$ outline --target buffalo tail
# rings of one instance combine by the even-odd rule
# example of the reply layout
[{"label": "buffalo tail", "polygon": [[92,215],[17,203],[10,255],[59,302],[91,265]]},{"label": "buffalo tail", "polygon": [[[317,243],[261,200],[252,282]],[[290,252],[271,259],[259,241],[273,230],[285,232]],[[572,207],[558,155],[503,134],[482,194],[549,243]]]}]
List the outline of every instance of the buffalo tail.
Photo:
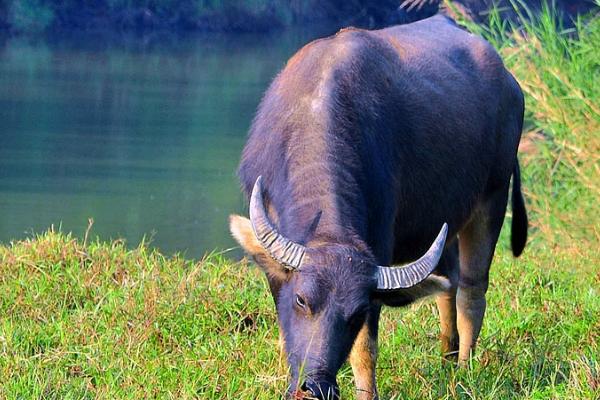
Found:
[{"label": "buffalo tail", "polygon": [[524,199],[521,189],[520,170],[518,161],[517,159],[513,173],[512,206],[511,240],[511,246],[514,257],[518,257],[522,253],[527,240],[528,222]]}]

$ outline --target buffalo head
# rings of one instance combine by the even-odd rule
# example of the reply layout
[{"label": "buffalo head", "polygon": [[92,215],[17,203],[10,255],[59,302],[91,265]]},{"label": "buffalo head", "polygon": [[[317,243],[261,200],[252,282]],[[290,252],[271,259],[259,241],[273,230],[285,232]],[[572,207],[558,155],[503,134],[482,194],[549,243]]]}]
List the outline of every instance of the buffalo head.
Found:
[{"label": "buffalo head", "polygon": [[379,266],[368,250],[355,248],[347,245],[327,242],[305,245],[291,241],[279,233],[269,218],[263,202],[263,192],[259,176],[254,186],[250,201],[250,219],[232,215],[230,223],[233,236],[266,272],[276,303],[279,320],[292,377],[290,392],[301,398],[336,399],[339,395],[336,377],[338,371],[350,353],[353,345],[363,326],[369,323],[369,314],[383,304],[394,305],[403,305],[417,297],[447,288],[448,282],[443,278],[430,275],[440,259],[445,243],[447,228],[446,223],[428,251],[418,260],[402,267]]}]

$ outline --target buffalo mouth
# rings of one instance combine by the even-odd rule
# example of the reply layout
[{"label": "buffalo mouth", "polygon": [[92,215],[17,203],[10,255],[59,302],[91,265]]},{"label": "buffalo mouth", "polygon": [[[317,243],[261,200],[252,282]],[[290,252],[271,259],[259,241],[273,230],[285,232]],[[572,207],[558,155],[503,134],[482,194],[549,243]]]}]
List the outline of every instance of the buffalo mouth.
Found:
[{"label": "buffalo mouth", "polygon": [[317,382],[308,380],[310,381],[303,383],[301,387],[291,393],[291,399],[296,400],[340,400],[340,393],[337,384],[334,384],[326,382]]}]

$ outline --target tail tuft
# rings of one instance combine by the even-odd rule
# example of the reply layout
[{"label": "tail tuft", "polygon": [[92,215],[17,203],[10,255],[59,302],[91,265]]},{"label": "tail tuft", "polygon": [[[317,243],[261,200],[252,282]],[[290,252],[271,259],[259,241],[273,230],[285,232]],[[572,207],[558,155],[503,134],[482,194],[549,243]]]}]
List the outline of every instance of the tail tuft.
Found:
[{"label": "tail tuft", "polygon": [[524,199],[521,190],[520,171],[517,159],[513,173],[512,208],[513,213],[511,227],[511,246],[514,257],[518,257],[523,251],[527,240],[528,222]]}]

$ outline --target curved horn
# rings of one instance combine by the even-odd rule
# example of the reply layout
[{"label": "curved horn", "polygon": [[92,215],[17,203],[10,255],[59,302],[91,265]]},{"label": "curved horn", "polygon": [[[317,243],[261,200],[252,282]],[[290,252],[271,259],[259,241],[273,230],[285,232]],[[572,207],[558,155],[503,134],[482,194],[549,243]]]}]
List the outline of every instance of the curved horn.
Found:
[{"label": "curved horn", "polygon": [[447,234],[448,227],[445,222],[443,227],[428,251],[419,259],[411,263],[401,267],[389,267],[377,266],[377,290],[382,291],[393,290],[412,287],[427,278],[435,268],[439,261],[443,251]]},{"label": "curved horn", "polygon": [[273,259],[289,270],[296,270],[300,268],[303,259],[306,252],[306,248],[299,244],[293,242],[281,235],[270,222],[263,203],[262,188],[262,176],[259,176],[256,181],[251,196],[249,213],[252,226],[257,239]]}]

